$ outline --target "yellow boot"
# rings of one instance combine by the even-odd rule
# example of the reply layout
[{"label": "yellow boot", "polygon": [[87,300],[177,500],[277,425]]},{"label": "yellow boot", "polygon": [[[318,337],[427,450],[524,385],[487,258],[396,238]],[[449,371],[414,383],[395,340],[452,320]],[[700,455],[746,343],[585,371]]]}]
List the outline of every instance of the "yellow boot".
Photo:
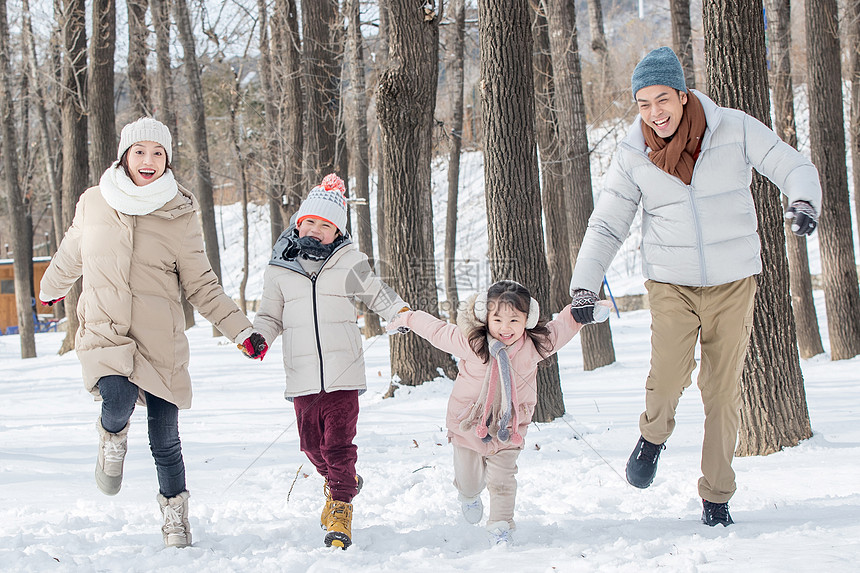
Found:
[{"label": "yellow boot", "polygon": [[[329,484],[327,479],[325,479],[323,487],[324,495],[326,500],[323,509],[321,513],[320,522],[321,529],[328,530],[328,521],[331,510],[331,504],[333,500],[331,496]],[[363,480],[360,475],[356,475],[355,477],[357,484],[357,490],[356,495],[360,492],[363,485]]]},{"label": "yellow boot", "polygon": [[352,544],[351,537],[351,527],[353,504],[336,500],[332,500],[330,512],[327,525],[328,532],[325,537],[325,544],[329,547],[339,547],[345,550]]}]

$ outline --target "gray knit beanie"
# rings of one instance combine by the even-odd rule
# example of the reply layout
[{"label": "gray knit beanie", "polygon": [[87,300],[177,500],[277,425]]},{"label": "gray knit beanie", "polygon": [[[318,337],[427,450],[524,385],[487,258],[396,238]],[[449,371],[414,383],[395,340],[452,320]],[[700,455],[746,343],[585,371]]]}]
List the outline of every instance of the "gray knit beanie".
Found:
[{"label": "gray knit beanie", "polygon": [[672,49],[664,46],[650,52],[637,64],[632,75],[632,89],[634,100],[638,91],[643,88],[656,85],[663,85],[686,92],[684,71],[678,58]]},{"label": "gray knit beanie", "polygon": [[166,151],[168,163],[172,160],[172,138],[168,127],[162,123],[154,119],[145,117],[141,117],[140,119],[128,124],[122,129],[118,149],[117,160],[121,159],[122,155],[134,144],[144,141],[152,141],[161,145]]}]

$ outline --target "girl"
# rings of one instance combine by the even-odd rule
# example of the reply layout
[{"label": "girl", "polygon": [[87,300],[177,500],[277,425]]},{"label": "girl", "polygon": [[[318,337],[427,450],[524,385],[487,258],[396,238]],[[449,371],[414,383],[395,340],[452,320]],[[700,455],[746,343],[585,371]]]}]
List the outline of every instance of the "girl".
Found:
[{"label": "girl", "polygon": [[301,449],[324,479],[325,502],[319,523],[326,532],[325,545],[347,549],[352,542],[352,500],[363,484],[355,472],[358,447],[354,444],[359,410],[358,397],[366,388],[362,343],[357,323],[355,300],[360,300],[386,320],[408,308],[405,302],[373,272],[366,256],[357,249],[346,232],[347,208],[344,182],[333,173],[311,190],[292,219],[290,227],[279,236],[265,274],[262,300],[253,325],[271,341],[282,334],[286,383],[285,398],[294,404]]},{"label": "girl", "polygon": [[490,508],[487,529],[492,544],[510,542],[515,525],[513,517],[517,485],[516,479],[517,461],[537,401],[536,382],[538,363],[565,345],[581,328],[565,307],[552,322],[539,320],[539,306],[525,287],[513,281],[505,280],[493,284],[488,290],[470,298],[464,311],[459,313],[457,326],[420,311],[405,311],[387,325],[389,331],[410,329],[438,348],[459,357],[459,372],[449,399],[446,419],[449,439],[453,446],[454,480],[463,514],[469,523],[479,523],[484,516],[480,494],[485,487],[489,490]]},{"label": "girl", "polygon": [[196,198],[175,182],[170,163],[172,148],[169,128],[154,119],[142,118],[122,128],[117,161],[104,172],[98,185],[81,194],[73,220],[40,284],[40,300],[49,306],[64,298],[75,281],[83,275],[83,286],[77,309],[80,326],[74,341],[86,388],[103,402],[96,426],[100,441],[94,477],[101,492],[111,496],[120,491],[130,418],[137,402],[146,406],[150,445],[156,466],[159,485],[158,499],[164,519],[162,530],[165,545],[183,547],[192,544],[188,515],[188,496],[178,428],[178,410],[191,407],[191,381],[188,371],[189,351],[180,296],[182,291],[198,311],[230,339],[238,342],[248,356],[262,359],[267,349],[265,340],[252,330],[250,321],[224,292],[205,254]]}]

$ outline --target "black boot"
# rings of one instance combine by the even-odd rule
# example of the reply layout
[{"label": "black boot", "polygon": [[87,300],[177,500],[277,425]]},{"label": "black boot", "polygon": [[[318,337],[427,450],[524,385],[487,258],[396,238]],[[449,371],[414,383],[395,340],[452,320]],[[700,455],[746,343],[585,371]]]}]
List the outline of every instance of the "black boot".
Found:
[{"label": "black boot", "polygon": [[626,470],[626,476],[629,483],[635,487],[642,489],[649,487],[653,481],[656,473],[657,464],[661,450],[665,449],[665,444],[653,444],[641,436],[627,463]]},{"label": "black boot", "polygon": [[702,522],[707,525],[713,527],[720,523],[725,527],[734,523],[729,512],[728,503],[714,503],[703,499],[703,507]]}]

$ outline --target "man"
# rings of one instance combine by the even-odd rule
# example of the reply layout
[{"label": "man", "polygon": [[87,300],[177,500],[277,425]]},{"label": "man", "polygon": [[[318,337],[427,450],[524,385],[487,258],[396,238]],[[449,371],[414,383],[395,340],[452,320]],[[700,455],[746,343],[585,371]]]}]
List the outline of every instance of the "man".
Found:
[{"label": "man", "polygon": [[705,427],[698,492],[703,501],[703,522],[709,526],[733,524],[727,505],[736,488],[732,463],[740,417],[740,378],[751,329],[757,276],[762,270],[754,200],[749,189],[752,168],[772,180],[790,200],[786,217],[793,220],[792,231],[800,236],[813,233],[820,210],[821,190],[816,167],[761,122],[738,110],[719,107],[702,93],[686,89],[682,67],[673,50],[663,46],[646,55],[632,73],[632,90],[640,114],[618,149],[591,219],[571,278],[572,314],[579,323],[591,323],[598,292],[606,270],[629,231],[637,209],[642,206],[641,254],[652,317],[651,366],[646,383],[646,408],[639,421],[641,436],[627,463],[626,476],[633,486],[646,489],[655,477],[658,458],[675,426],[675,410],[683,390],[690,385],[697,339],[701,347],[701,366],[698,381],[705,409]]}]

